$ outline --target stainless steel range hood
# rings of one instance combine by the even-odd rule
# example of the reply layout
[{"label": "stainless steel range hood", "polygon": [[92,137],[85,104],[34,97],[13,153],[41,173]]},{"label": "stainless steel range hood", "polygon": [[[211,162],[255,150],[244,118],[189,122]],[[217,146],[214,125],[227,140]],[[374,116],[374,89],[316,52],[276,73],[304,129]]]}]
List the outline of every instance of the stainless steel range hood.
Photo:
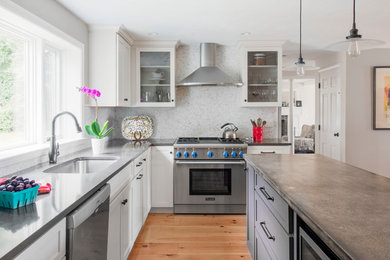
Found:
[{"label": "stainless steel range hood", "polygon": [[215,58],[216,54],[216,43],[201,43],[200,48],[200,67],[178,83],[177,86],[242,86],[242,83],[238,82],[234,82],[231,77],[216,66]]}]

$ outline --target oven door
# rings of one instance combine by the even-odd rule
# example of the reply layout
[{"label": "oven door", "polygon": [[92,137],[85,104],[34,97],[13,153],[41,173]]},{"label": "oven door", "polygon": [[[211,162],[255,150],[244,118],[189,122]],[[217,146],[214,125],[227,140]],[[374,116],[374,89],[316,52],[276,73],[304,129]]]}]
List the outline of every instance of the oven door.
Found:
[{"label": "oven door", "polygon": [[299,260],[330,260],[330,259],[314,241],[300,226],[299,231]]},{"label": "oven door", "polygon": [[245,205],[246,200],[245,197],[246,181],[244,167],[245,169],[245,161],[238,160],[234,161],[200,160],[193,161],[185,160],[176,160],[174,172],[174,204],[224,204],[238,204]]}]

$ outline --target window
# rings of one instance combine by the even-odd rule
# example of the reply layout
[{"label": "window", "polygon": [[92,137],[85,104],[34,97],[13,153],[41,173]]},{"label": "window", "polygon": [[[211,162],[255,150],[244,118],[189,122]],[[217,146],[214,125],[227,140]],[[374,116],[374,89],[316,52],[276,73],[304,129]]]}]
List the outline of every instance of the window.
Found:
[{"label": "window", "polygon": [[[82,55],[82,46],[68,41],[26,20],[0,8],[0,151],[23,146],[46,143],[51,134],[51,120],[59,111],[71,111],[81,121],[82,100],[76,88],[82,85],[83,60]],[[78,137],[75,130],[67,128],[74,125],[65,117],[57,120],[56,132],[57,139],[72,138]]]}]

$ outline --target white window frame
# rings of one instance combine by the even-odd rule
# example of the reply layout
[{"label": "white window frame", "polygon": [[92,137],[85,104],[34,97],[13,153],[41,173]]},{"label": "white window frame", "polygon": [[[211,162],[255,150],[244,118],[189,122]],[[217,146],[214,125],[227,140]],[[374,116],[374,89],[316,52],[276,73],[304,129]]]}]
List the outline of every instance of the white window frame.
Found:
[{"label": "white window frame", "polygon": [[[28,51],[35,49],[35,53],[28,62],[32,71],[29,71],[28,76],[31,85],[29,91],[35,91],[40,98],[34,101],[41,102],[42,93],[38,93],[42,82],[40,82],[42,77],[36,77],[41,71],[42,58],[43,44],[52,45],[57,46],[58,43],[68,46],[75,49],[78,53],[69,55],[69,50],[66,56],[72,56],[67,60],[74,59],[75,54],[80,56],[76,60],[80,62],[80,71],[75,72],[71,70],[72,75],[78,75],[80,78],[80,86],[84,81],[84,77],[85,49],[84,44],[70,36],[44,20],[19,6],[11,1],[6,0],[0,3],[0,20],[4,20],[13,21],[13,24],[22,25],[21,28],[29,28],[28,33],[33,39],[29,45]],[[30,143],[36,143],[35,144],[16,147],[16,149],[0,150],[0,177],[6,168],[5,166],[15,165],[21,162],[25,162],[25,166],[29,167],[25,160],[31,160],[31,166],[39,162],[47,161],[47,154],[48,144],[43,134],[39,135],[35,132],[29,132],[29,137],[34,137]],[[63,155],[77,150],[84,149],[90,146],[89,141],[80,135],[77,137],[58,141],[62,146],[61,151]],[[78,115],[79,122],[83,123],[83,100],[80,94],[79,99],[80,103]],[[29,128],[43,133],[40,125]],[[36,105],[29,112],[38,114],[38,109]],[[76,94],[64,101],[66,102],[70,99],[74,102]],[[69,80],[61,79],[61,84],[69,83]],[[33,120],[30,116],[31,124],[36,124],[38,120]],[[28,101],[34,103],[33,97]],[[51,37],[41,37],[43,34]],[[10,26],[13,29],[18,26]],[[38,55],[38,49],[42,53]],[[37,38],[42,40],[37,42]],[[57,130],[60,128],[58,124]]]}]

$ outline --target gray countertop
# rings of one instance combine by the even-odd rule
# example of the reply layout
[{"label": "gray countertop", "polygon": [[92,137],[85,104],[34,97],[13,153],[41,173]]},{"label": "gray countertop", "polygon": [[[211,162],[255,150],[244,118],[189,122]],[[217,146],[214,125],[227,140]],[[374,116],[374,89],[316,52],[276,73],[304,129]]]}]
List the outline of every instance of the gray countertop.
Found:
[{"label": "gray countertop", "polygon": [[249,145],[248,146],[269,146],[280,146],[287,145],[285,146],[291,145],[291,142],[289,142],[285,141],[280,138],[268,138],[262,139],[264,140],[260,142],[258,141],[254,141],[253,138],[246,138],[242,140]]},{"label": "gray countertop", "polygon": [[261,172],[264,178],[286,201],[290,206],[318,235],[341,259],[390,259],[390,179],[375,174],[320,155],[245,155],[247,162]]},{"label": "gray countertop", "polygon": [[[91,174],[63,174],[43,173],[44,170],[52,166],[46,163],[13,174],[44,182],[49,182],[52,186],[52,190],[49,194],[39,195],[35,203],[23,208],[13,210],[9,209],[0,208],[0,259],[11,259],[45,232],[76,208],[101,187],[112,177],[142,153],[151,145],[148,141],[141,144],[135,145],[124,140],[115,140],[110,142],[106,153],[100,156],[113,156],[118,157],[118,160],[107,168],[100,172]],[[90,149],[72,154],[71,156],[59,157],[57,164],[79,156],[92,156],[92,151]]]}]

